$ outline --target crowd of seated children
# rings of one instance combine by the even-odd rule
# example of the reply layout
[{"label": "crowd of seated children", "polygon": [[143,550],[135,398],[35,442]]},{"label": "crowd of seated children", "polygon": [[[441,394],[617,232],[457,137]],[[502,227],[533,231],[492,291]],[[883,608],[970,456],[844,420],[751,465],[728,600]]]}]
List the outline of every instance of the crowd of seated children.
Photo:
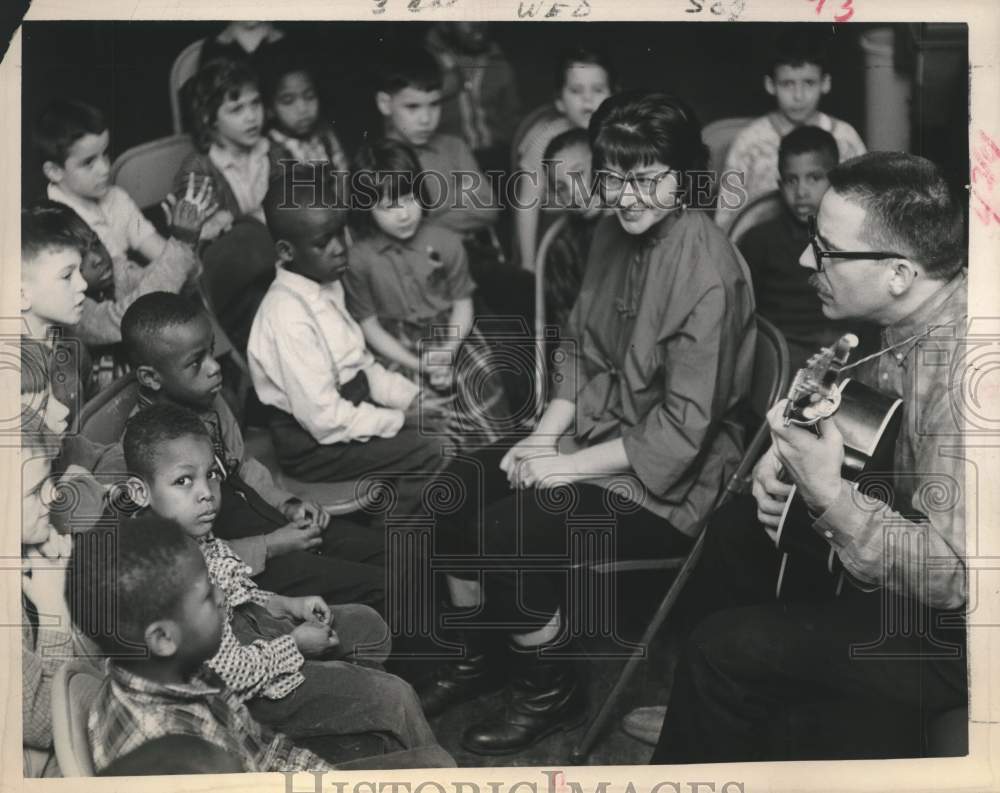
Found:
[{"label": "crowd of seated children", "polygon": [[604,100],[616,90],[616,77],[610,61],[604,53],[580,47],[563,52],[558,59],[552,113],[538,119],[524,134],[515,154],[518,170],[522,173],[517,180],[517,208],[514,214],[517,253],[522,266],[527,269],[534,269],[534,257],[543,217],[541,207],[545,194],[546,181],[542,163],[549,159],[548,146],[556,136],[573,129],[586,132],[591,117]]},{"label": "crowd of seated children", "polygon": [[727,154],[724,172],[736,171],[744,175],[744,196],[739,196],[725,190],[720,191],[716,221],[726,230],[744,205],[773,189],[778,176],[778,150],[781,138],[797,127],[805,125],[817,126],[831,133],[837,142],[841,161],[865,153],[866,148],[858,134],[850,124],[819,111],[820,99],[832,89],[832,77],[828,70],[825,39],[822,33],[792,31],[778,35],[769,69],[764,78],[765,91],[775,99],[777,109],[756,119],[737,134]]},{"label": "crowd of seated children", "polygon": [[829,320],[823,315],[822,304],[812,284],[815,279],[813,271],[800,266],[799,259],[809,244],[808,218],[817,214],[820,202],[829,185],[827,174],[838,162],[837,144],[832,135],[819,127],[803,126],[793,130],[781,140],[778,163],[780,195],[784,208],[780,216],[750,229],[742,239],[739,246],[751,270],[758,312],[777,326],[788,343],[791,367],[794,371],[823,346],[828,346],[848,331],[860,336],[867,335],[861,323]]},{"label": "crowd of seated children", "polygon": [[219,509],[223,473],[205,425],[195,413],[174,404],[158,404],[141,411],[129,421],[123,443],[133,501],[162,517],[176,522],[186,534],[196,540],[208,567],[210,581],[223,593],[226,618],[219,648],[206,663],[245,702],[256,719],[285,733],[332,762],[336,760],[340,736],[375,733],[389,737],[388,750],[417,748],[435,743],[412,688],[401,680],[378,669],[343,660],[350,656],[365,657],[377,665],[388,656],[388,628],[375,611],[364,605],[329,606],[320,596],[289,597],[259,589],[249,576],[250,569],[226,542],[212,533]]},{"label": "crowd of seated children", "polygon": [[[385,557],[383,539],[378,531],[340,519],[333,522],[320,505],[303,501],[275,483],[272,473],[248,452],[240,426],[226,402],[220,397],[221,369],[213,354],[213,332],[202,307],[177,295],[154,292],[135,301],[121,323],[124,343],[138,383],[138,393],[132,416],[156,404],[174,404],[191,410],[201,419],[209,433],[224,477],[221,486],[222,495],[215,521],[215,533],[233,544],[261,587],[286,595],[321,595],[333,603],[364,603],[379,609],[383,607]],[[120,446],[115,454],[103,454],[100,471],[123,471]]]},{"label": "crowd of seated children", "polygon": [[[303,481],[332,481],[354,478],[376,471],[431,473],[442,466],[442,450],[449,438],[431,399],[418,399],[421,387],[401,374],[384,369],[367,348],[363,331],[347,310],[342,278],[348,268],[346,180],[327,180],[325,168],[301,164],[283,172],[281,180],[274,182],[265,202],[268,224],[276,242],[277,274],[253,322],[248,349],[249,364],[257,396],[270,410],[269,426],[282,469]],[[310,203],[325,187],[330,199],[317,207]]]},{"label": "crowd of seated children", "polygon": [[368,346],[388,369],[405,372],[410,378],[425,378],[433,391],[449,395],[449,428],[463,444],[491,443],[505,433],[502,424],[508,416],[503,383],[488,346],[474,327],[473,293],[476,288],[469,275],[465,251],[459,237],[447,229],[426,222],[418,177],[420,166],[413,151],[407,145],[389,138],[362,148],[355,159],[351,175],[357,192],[371,200],[352,206],[352,241],[344,283],[348,311],[359,322]]},{"label": "crowd of seated children", "polygon": [[268,58],[266,66],[261,73],[261,87],[269,128],[271,168],[273,173],[283,159],[301,162],[326,162],[336,171],[348,171],[348,161],[344,149],[335,133],[331,120],[323,113],[313,73],[298,53],[293,52],[287,47],[282,47]]},{"label": "crowd of seated children", "polygon": [[509,159],[508,152],[515,126],[520,115],[520,102],[512,68],[498,44],[490,38],[489,23],[480,21],[451,21],[435,23],[427,33],[425,46],[438,61],[443,73],[441,131],[463,138],[484,170],[507,170]]},{"label": "crowd of seated children", "polygon": [[[384,125],[353,163],[376,202],[348,220],[347,156],[319,103],[314,77],[273,24],[235,22],[202,46],[200,69],[182,91],[197,150],[179,168],[166,208],[168,236],[161,236],[125,191],[110,184],[107,122],[83,101],[55,102],[39,117],[35,135],[50,200],[22,211],[22,362],[33,374],[22,398],[22,424],[51,442],[24,465],[25,746],[52,747],[47,698],[55,663],[49,645],[79,646],[68,630],[69,615],[104,651],[116,654],[89,726],[96,767],[105,771],[147,741],[172,735],[200,739],[229,753],[243,770],[328,769],[328,762],[256,722],[277,726],[334,761],[346,754],[351,734],[378,735],[378,751],[436,745],[410,686],[350,655],[355,642],[367,643],[376,668],[385,654],[386,625],[373,609],[384,609],[385,544],[376,531],[339,519],[285,491],[246,449],[240,419],[220,397],[219,343],[246,349],[256,395],[263,405],[282,469],[303,481],[337,481],[386,471],[399,476],[396,507],[400,515],[418,508],[420,489],[449,462],[444,451],[467,435],[484,439],[521,399],[507,380],[507,405],[494,382],[473,392],[462,377],[490,365],[476,338],[476,313],[533,317],[531,273],[508,270],[492,241],[502,208],[476,158],[506,170],[518,103],[511,69],[481,23],[435,25],[422,48],[397,46],[378,69],[374,100]],[[824,319],[794,253],[808,243],[807,215],[816,212],[827,169],[865,148],[852,127],[818,111],[831,83],[821,43],[799,34],[781,37],[764,84],[778,108],[749,125],[735,140],[725,167],[745,173],[748,199],[779,185],[787,212],[744,238],[761,311],[786,331],[797,361],[840,331]],[[515,155],[522,168],[539,174],[568,221],[550,249],[546,280],[547,322],[561,326],[575,301],[600,209],[594,201],[588,118],[618,86],[605,56],[578,49],[561,60],[553,115],[531,128]],[[115,468],[133,473],[127,491],[143,509],[139,518],[116,517],[118,569],[74,553],[63,601],[45,560],[67,555],[61,533],[82,527],[49,514],[39,497],[55,475],[75,475],[110,510],[100,476]],[[123,444],[96,451],[74,434],[80,406],[128,364],[136,369],[137,400]],[[540,224],[518,214],[515,250],[526,268],[533,263]],[[82,590],[124,603],[117,625],[97,624]],[[384,183],[377,175],[383,170],[421,171],[423,178]],[[434,327],[451,326],[455,334],[421,356]],[[720,203],[716,221],[725,225],[738,208]],[[198,294],[203,266],[210,302]],[[118,641],[146,646],[139,658]],[[44,757],[32,770],[52,773]],[[472,308],[476,289],[487,304]]]},{"label": "crowd of seated children", "polygon": [[203,250],[205,281],[214,311],[238,351],[243,352],[254,313],[273,276],[273,245],[264,222],[262,203],[267,190],[270,168],[268,140],[264,133],[264,114],[256,74],[245,63],[222,59],[206,63],[185,86],[185,102],[190,108],[195,150],[183,161],[175,178],[175,186],[178,190],[188,183],[193,173],[199,187],[205,180],[211,184],[218,208],[207,222],[215,239]]}]

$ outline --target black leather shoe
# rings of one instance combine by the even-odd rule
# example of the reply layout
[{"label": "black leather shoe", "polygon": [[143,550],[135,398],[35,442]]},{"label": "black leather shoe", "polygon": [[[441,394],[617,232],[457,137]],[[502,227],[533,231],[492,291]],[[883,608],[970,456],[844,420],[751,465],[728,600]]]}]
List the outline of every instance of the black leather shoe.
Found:
[{"label": "black leather shoe", "polygon": [[484,755],[501,755],[515,753],[533,745],[543,738],[559,730],[570,730],[580,725],[586,720],[586,694],[584,682],[579,675],[571,659],[550,660],[538,657],[535,653],[517,653],[519,667],[509,686],[505,705],[486,720],[467,729],[462,738],[462,747],[471,752]]},{"label": "black leather shoe", "polygon": [[474,647],[467,644],[467,658],[443,664],[435,673],[431,679],[416,687],[424,713],[427,718],[433,718],[455,705],[501,688],[505,681],[496,655],[481,647]]}]

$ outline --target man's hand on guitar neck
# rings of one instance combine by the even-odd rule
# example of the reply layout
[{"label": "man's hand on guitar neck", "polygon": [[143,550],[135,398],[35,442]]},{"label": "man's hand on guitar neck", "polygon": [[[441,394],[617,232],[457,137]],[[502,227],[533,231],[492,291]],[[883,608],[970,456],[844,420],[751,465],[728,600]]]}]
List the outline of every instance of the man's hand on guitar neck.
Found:
[{"label": "man's hand on guitar neck", "polygon": [[784,426],[784,414],[785,400],[781,400],[770,409],[767,415],[773,445],[767,454],[773,453],[777,461],[785,470],[787,477],[797,486],[802,497],[812,513],[818,515],[826,511],[839,495],[844,483],[841,474],[844,461],[844,447],[843,438],[832,418],[819,421],[820,436],[804,428],[793,425]]},{"label": "man's hand on guitar neck", "polygon": [[786,501],[792,490],[792,485],[781,480],[778,475],[782,467],[773,447],[767,450],[754,468],[752,486],[752,494],[757,503],[757,517],[773,541],[777,542],[777,532]]}]

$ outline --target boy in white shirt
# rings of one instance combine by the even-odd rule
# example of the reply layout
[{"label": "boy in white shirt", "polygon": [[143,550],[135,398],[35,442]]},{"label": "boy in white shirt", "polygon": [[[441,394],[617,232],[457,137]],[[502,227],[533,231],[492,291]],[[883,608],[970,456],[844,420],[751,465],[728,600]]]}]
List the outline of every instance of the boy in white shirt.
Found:
[{"label": "boy in white shirt", "polygon": [[[55,101],[38,118],[34,141],[39,151],[43,173],[48,181],[47,196],[50,200],[69,206],[97,235],[111,257],[117,311],[113,319],[119,321],[134,298],[151,291],[181,292],[184,287],[193,285],[202,270],[195,250],[204,220],[213,210],[211,193],[203,186],[196,194],[190,189],[185,201],[170,204],[170,238],[164,239],[144,216],[127,192],[110,182],[109,130],[103,115],[95,108],[80,101]],[[144,266],[128,257],[133,250],[149,263]]]},{"label": "boy in white shirt", "polygon": [[724,188],[720,192],[715,220],[722,228],[727,229],[743,207],[761,195],[773,191],[778,180],[778,152],[781,139],[792,130],[801,126],[816,126],[832,134],[837,143],[840,161],[864,154],[867,148],[851,125],[819,111],[820,99],[832,89],[832,77],[828,71],[825,44],[818,33],[794,31],[779,35],[769,71],[764,78],[765,91],[776,99],[777,109],[753,121],[736,136],[726,158],[724,172],[737,171],[744,175],[745,196]]},{"label": "boy in white shirt", "polygon": [[[299,163],[271,185],[264,206],[269,228],[276,242],[277,274],[255,317],[249,337],[248,356],[252,379],[260,401],[271,408],[270,427],[282,469],[304,481],[345,480],[380,470],[397,474],[412,471],[433,475],[445,462],[441,449],[449,439],[443,428],[442,416],[429,399],[418,399],[419,386],[400,374],[385,370],[367,349],[361,328],[347,311],[341,278],[347,270],[347,222],[346,181],[324,182],[325,168]],[[422,410],[417,422],[418,400]]]}]

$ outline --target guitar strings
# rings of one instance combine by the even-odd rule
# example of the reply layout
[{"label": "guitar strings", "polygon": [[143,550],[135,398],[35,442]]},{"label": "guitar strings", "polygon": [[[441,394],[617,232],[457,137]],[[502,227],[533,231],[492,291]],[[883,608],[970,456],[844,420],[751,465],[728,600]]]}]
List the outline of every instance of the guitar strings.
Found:
[{"label": "guitar strings", "polygon": [[841,373],[858,366],[866,362],[882,356],[887,353],[910,342],[918,339],[931,333],[937,326],[932,326],[921,332],[913,335],[899,342],[888,347],[866,356],[850,364],[841,367],[839,371]]}]

